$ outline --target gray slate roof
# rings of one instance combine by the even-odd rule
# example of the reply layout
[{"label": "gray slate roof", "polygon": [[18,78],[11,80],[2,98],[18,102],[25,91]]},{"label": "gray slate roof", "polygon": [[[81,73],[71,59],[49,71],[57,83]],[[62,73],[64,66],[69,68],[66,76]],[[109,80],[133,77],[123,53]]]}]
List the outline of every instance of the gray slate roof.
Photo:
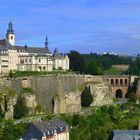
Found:
[{"label": "gray slate roof", "polygon": [[53,136],[55,132],[57,133],[61,133],[65,131],[67,128],[67,124],[64,122],[58,119],[52,119],[54,120],[50,120],[46,122],[42,122],[31,124],[29,128],[26,132],[24,136],[23,135],[23,140],[31,140],[31,138],[35,138],[40,140],[44,134],[48,137],[51,136]]},{"label": "gray slate roof", "polygon": [[25,52],[32,53],[45,53],[50,54],[50,52],[48,48],[43,48],[35,47],[21,46],[15,46],[13,47],[19,51],[22,50]]},{"label": "gray slate roof", "polygon": [[14,47],[10,45],[10,44],[6,39],[2,39],[1,41],[0,39],[0,50],[5,50],[12,49],[16,49]]},{"label": "gray slate roof", "polygon": [[58,59],[56,58],[61,59],[67,56],[66,55],[66,54],[59,53],[58,48],[55,48],[53,55],[52,55],[54,59]]},{"label": "gray slate roof", "polygon": [[109,140],[140,140],[140,131],[138,130],[114,130],[111,135],[111,136]]}]

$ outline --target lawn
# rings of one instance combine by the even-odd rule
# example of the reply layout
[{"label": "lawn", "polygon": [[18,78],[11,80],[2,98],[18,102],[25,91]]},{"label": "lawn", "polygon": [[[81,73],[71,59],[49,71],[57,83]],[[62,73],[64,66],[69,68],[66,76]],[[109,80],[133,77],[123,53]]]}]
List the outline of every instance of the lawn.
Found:
[{"label": "lawn", "polygon": [[105,74],[110,75],[120,75],[124,74],[125,71],[124,70],[113,67],[112,68],[106,71],[105,70]]}]

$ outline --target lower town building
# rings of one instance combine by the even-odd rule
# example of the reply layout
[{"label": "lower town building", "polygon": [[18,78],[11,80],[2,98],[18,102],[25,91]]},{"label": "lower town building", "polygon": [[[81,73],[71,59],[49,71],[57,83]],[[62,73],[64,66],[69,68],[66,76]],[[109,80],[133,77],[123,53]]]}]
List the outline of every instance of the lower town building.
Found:
[{"label": "lower town building", "polygon": [[31,124],[27,130],[24,135],[20,140],[69,140],[69,132],[68,125],[64,122],[58,119],[54,119],[46,122],[40,122]]}]

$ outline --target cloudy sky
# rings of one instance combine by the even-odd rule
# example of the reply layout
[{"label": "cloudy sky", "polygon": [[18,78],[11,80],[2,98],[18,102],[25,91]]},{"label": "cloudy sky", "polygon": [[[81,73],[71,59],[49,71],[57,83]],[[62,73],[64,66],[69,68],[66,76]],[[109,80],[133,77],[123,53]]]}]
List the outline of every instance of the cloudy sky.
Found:
[{"label": "cloudy sky", "polygon": [[131,54],[140,53],[140,0],[0,0],[0,38],[4,38],[9,20],[12,20],[16,36],[16,44],[23,45],[27,44],[29,46],[44,47],[45,36],[48,35],[49,43],[49,47],[52,52],[55,47],[59,48],[60,51],[67,52],[71,50],[76,50],[82,53],[98,52],[111,52],[111,51],[122,54]]}]

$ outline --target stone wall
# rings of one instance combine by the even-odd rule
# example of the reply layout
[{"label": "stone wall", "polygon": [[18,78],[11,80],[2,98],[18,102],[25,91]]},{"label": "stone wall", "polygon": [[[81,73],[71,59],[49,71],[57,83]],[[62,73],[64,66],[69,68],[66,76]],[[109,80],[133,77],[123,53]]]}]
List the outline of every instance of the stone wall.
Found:
[{"label": "stone wall", "polygon": [[93,95],[93,101],[92,106],[96,106],[101,105],[108,104],[112,103],[112,97],[110,91],[111,91],[109,86],[107,82],[105,82],[103,78],[99,76],[83,75],[77,75],[73,74],[75,75],[52,75],[46,76],[30,77],[18,78],[10,80],[5,80],[4,84],[10,86],[16,91],[17,95],[21,93],[24,87],[25,88],[31,88],[34,92],[34,96],[33,94],[30,98],[29,96],[25,94],[25,96],[29,103],[28,104],[29,107],[33,106],[35,108],[37,104],[41,105],[44,111],[47,112],[54,112],[55,114],[76,112],[80,111],[81,107],[81,94],[83,89],[88,85],[91,87],[91,91]]},{"label": "stone wall", "polygon": [[41,106],[43,106],[46,112],[52,112],[53,106],[54,97],[56,100],[56,97],[61,95],[61,96],[65,94],[73,91],[77,91],[79,86],[83,84],[84,82],[84,76],[80,75],[62,75],[64,76],[60,75],[62,76],[49,76],[37,77],[33,77],[31,80],[31,84],[32,88],[35,92],[39,103],[40,103]]}]

